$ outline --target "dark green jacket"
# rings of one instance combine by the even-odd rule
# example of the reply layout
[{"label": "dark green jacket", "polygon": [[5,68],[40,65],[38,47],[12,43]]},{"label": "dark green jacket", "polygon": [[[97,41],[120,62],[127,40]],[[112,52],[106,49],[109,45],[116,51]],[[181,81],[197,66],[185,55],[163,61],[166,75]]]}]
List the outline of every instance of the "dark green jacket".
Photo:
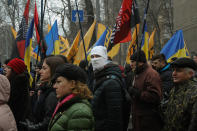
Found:
[{"label": "dark green jacket", "polygon": [[167,104],[167,108],[164,114],[165,120],[165,122],[164,131],[196,131],[197,129],[197,85],[196,81],[192,80],[189,80],[185,82],[175,86],[176,87],[173,87],[170,93],[170,96],[169,101]]},{"label": "dark green jacket", "polygon": [[94,121],[93,114],[92,112],[90,103],[86,100],[82,100],[79,98],[75,97],[63,104],[63,106],[58,109],[58,111],[54,117],[50,122],[48,130],[51,131],[93,131],[94,129]]}]

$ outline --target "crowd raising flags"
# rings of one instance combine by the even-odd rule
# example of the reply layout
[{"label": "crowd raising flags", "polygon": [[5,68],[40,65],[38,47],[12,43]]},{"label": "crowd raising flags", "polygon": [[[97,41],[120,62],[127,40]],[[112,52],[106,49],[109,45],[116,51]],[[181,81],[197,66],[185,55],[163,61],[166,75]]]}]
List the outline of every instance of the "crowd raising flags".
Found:
[{"label": "crowd raising flags", "polygon": [[[89,29],[84,36],[84,40],[88,58],[89,61],[90,57],[90,52],[93,46],[105,46],[108,48],[108,56],[113,57],[118,54],[120,47],[120,43],[131,42],[127,51],[126,63],[130,62],[129,58],[136,50],[138,46],[144,51],[146,55],[147,60],[152,58],[154,51],[154,38],[156,30],[155,28],[149,38],[147,27],[146,18],[147,14],[148,4],[145,10],[144,19],[143,31],[142,36],[142,42],[138,45],[138,37],[139,33],[140,19],[137,5],[136,0],[123,0],[122,5],[117,18],[116,19],[116,23],[114,27],[113,31],[104,25],[100,23],[96,23],[96,20],[94,21]],[[18,52],[18,57],[24,60],[30,73],[30,62],[32,56],[39,61],[40,57],[40,54],[44,53],[47,55],[52,55],[50,54],[58,55],[60,54],[66,56],[69,62],[78,65],[81,60],[85,59],[85,54],[82,41],[82,39],[79,45],[80,37],[80,30],[77,34],[70,47],[68,40],[58,34],[58,28],[57,19],[54,23],[52,27],[49,26],[49,30],[47,35],[45,37],[45,43],[43,46],[41,43],[41,29],[38,16],[37,7],[35,1],[34,20],[33,18],[30,25],[28,29],[29,8],[30,0],[28,0],[25,9],[18,33],[11,27],[12,32],[16,40],[16,45],[18,50],[12,51],[12,56],[17,56],[15,52]],[[169,63],[172,57],[188,57],[188,52],[184,40],[182,30],[178,30],[174,35],[166,44],[161,51],[166,57]],[[97,36],[97,40],[92,47],[89,47],[92,36],[95,29],[96,25],[98,25]],[[32,39],[34,26],[35,25],[36,36],[37,42],[36,47],[37,48],[33,49],[32,44]],[[131,28],[135,27],[133,34],[131,34]]]}]

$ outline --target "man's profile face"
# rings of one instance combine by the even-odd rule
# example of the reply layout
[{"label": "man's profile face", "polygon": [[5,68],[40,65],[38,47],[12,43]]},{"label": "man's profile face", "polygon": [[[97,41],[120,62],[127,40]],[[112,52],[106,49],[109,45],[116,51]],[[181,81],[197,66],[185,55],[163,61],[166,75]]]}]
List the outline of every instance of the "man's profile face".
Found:
[{"label": "man's profile face", "polygon": [[188,73],[185,69],[186,68],[173,68],[173,74],[172,72],[173,82],[176,83],[180,83],[190,79],[192,76],[192,75]]},{"label": "man's profile face", "polygon": [[132,60],[130,62],[131,69],[134,70],[135,70],[136,66],[136,61]]},{"label": "man's profile face", "polygon": [[193,60],[197,63],[197,56],[193,56]]},{"label": "man's profile face", "polygon": [[161,61],[158,59],[154,60],[153,60],[151,64],[152,64],[152,67],[156,70],[160,70],[161,68]]}]

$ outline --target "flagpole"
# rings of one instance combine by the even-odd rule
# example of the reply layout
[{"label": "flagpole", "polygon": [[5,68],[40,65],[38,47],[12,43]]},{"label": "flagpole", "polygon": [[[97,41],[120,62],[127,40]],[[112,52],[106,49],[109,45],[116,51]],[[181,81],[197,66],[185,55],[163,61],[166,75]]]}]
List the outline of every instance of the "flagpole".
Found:
[{"label": "flagpole", "polygon": [[86,51],[84,39],[83,34],[81,23],[79,14],[78,7],[77,0],[75,0],[75,1],[77,12],[79,23],[80,28],[81,32],[81,36],[83,43],[84,50],[85,56],[86,66],[88,67],[87,53]]},{"label": "flagpole", "polygon": [[[142,34],[142,38],[140,43],[138,44],[137,45],[137,57],[136,66],[135,75],[133,76],[136,76],[136,72],[138,69],[139,62],[139,58],[141,47],[142,41],[144,34]],[[144,19],[143,24],[142,33],[144,33],[145,26],[146,22],[147,14],[149,5],[149,1],[151,0],[148,0],[147,5],[145,9]],[[137,42],[138,40],[137,39],[137,35],[136,38]]]},{"label": "flagpole", "polygon": [[[151,0],[148,0],[147,5],[145,9],[144,20],[143,24],[142,33],[144,33],[145,26],[147,18],[147,15],[149,7],[149,1]],[[141,40],[139,47],[140,51],[141,50],[141,46],[142,42],[143,39],[141,39]],[[144,35],[142,35],[142,38],[143,38]]]},{"label": "flagpole", "polygon": [[[43,33],[43,29],[44,17],[45,9],[47,0],[45,0],[45,5],[44,3],[44,6],[43,4],[44,1],[42,0],[41,1],[41,31],[40,40],[41,50],[40,48],[41,52],[41,61],[43,61],[46,56],[46,49],[42,49],[45,48],[44,45]],[[44,10],[43,8],[44,7]]]}]

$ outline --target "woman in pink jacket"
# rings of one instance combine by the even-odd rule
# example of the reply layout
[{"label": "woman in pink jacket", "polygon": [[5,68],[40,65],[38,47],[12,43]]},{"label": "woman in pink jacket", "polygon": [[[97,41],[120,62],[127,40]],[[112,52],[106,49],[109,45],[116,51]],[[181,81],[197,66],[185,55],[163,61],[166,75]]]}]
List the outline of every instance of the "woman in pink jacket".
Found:
[{"label": "woman in pink jacket", "polygon": [[10,95],[10,84],[8,80],[5,76],[1,75],[0,76],[0,131],[17,131],[16,123],[12,112],[10,109],[10,108],[7,103]]}]

